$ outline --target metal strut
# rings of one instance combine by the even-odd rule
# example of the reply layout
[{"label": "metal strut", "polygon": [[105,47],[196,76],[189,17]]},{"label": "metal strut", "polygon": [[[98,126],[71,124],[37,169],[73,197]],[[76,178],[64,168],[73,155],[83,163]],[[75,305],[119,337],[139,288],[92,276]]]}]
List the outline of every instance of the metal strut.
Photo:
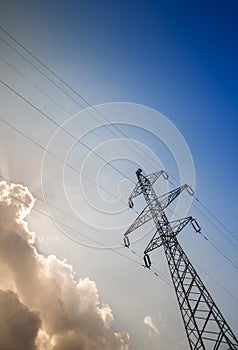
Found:
[{"label": "metal strut", "polygon": [[124,235],[124,243],[128,248],[130,244],[129,239],[129,234],[142,225],[152,219],[155,223],[156,231],[152,237],[144,252],[144,259],[145,267],[150,268],[151,266],[150,252],[162,246],[163,246],[177,298],[185,328],[189,344],[191,350],[238,350],[238,340],[227,323],[184,251],[178,241],[177,236],[182,229],[190,222],[195,232],[200,233],[201,228],[195,218],[189,217],[173,221],[169,221],[164,210],[185,188],[190,195],[194,194],[193,190],[188,185],[184,185],[159,197],[156,194],[152,186],[155,181],[162,175],[167,179],[167,174],[162,171],[146,176],[145,176],[140,168],[136,172],[138,182],[134,190],[129,198],[129,206],[133,206],[132,198],[137,196],[143,194],[147,204],[145,208],[129,228]]}]

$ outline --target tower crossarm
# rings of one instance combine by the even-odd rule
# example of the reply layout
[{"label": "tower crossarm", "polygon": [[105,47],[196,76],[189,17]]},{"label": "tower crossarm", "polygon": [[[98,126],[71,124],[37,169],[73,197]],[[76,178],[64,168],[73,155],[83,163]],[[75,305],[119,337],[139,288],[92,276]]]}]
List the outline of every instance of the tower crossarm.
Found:
[{"label": "tower crossarm", "polygon": [[[144,209],[136,219],[130,226],[126,232],[125,232],[124,236],[127,236],[135,230],[144,224],[152,219],[153,217],[151,210],[151,207],[147,206]],[[171,224],[173,225],[173,229],[176,234],[177,235],[189,221],[191,221],[194,219],[191,217],[187,218],[172,221]],[[152,202],[153,207],[155,215],[159,216],[161,211],[161,208],[157,206],[157,202],[155,201],[154,203]],[[172,202],[172,200],[169,201],[167,200],[163,202],[162,210]],[[129,242],[128,238],[126,242]],[[175,199],[175,198],[176,197],[172,198]]]},{"label": "tower crossarm", "polygon": [[[166,179],[168,179],[168,177],[167,173],[163,170],[156,172],[151,174],[145,177],[151,184],[154,184],[161,175]],[[133,204],[132,199],[142,194],[142,190],[140,185],[139,182],[138,182],[135,187],[130,196],[129,197],[128,202],[130,207],[133,207]]]},{"label": "tower crossarm", "polygon": [[[188,223],[193,221],[194,220],[191,216],[189,217],[188,217],[172,221],[169,223],[169,227],[166,225],[161,225],[160,229],[157,230],[149,243],[146,248],[143,254],[147,254],[155,249],[159,248],[163,243],[163,237],[167,238],[172,239],[179,234],[179,233]],[[165,235],[161,235],[161,229],[163,230],[164,234]]]},{"label": "tower crossarm", "polygon": [[125,232],[124,236],[127,236],[132,232],[141,226],[145,223],[151,220],[152,218],[151,211],[150,213],[150,208],[147,206],[146,206],[139,216],[136,219],[130,226],[126,232]]},{"label": "tower crossarm", "polygon": [[159,201],[162,208],[164,209],[175,199],[179,196],[179,194],[185,190],[187,190],[187,191],[189,195],[193,195],[194,193],[192,189],[189,185],[185,184],[159,197],[158,198]]},{"label": "tower crossarm", "polygon": [[168,177],[167,173],[163,170],[156,172],[151,174],[147,176],[146,176],[150,183],[153,184],[154,184],[161,175],[162,175],[167,181]]},{"label": "tower crossarm", "polygon": [[[186,189],[191,196],[193,193],[191,187],[185,184],[163,195],[158,198],[153,196],[150,201],[150,207],[148,204],[144,209],[130,226],[126,232],[125,232],[124,236],[128,236],[132,232],[138,228],[152,219],[154,214],[156,216],[160,216],[162,210],[166,209],[179,195],[182,191]],[[158,177],[164,172],[162,171],[155,173],[145,177],[146,182],[149,177],[153,177],[154,183]],[[131,199],[134,192],[139,194],[134,195],[134,197],[140,194],[138,189],[139,183],[138,183],[135,188],[132,194],[129,198],[129,203],[131,203]],[[182,222],[179,219],[173,222],[175,223]],[[158,200],[160,201],[160,205],[158,207]],[[126,241],[129,242],[129,238],[126,238]],[[187,218],[181,220],[187,221]],[[152,207],[153,208],[153,215],[152,213]],[[176,233],[178,233],[182,230],[178,230],[180,231]]]}]

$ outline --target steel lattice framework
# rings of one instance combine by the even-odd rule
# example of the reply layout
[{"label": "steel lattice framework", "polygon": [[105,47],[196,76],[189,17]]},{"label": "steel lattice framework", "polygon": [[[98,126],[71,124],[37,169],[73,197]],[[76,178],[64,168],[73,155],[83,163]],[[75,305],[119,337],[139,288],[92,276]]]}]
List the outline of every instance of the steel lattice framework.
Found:
[{"label": "steel lattice framework", "polygon": [[238,350],[238,342],[236,337],[222,315],[202,281],[180,245],[176,236],[190,222],[197,233],[201,230],[196,220],[191,217],[187,217],[182,219],[169,222],[164,209],[184,190],[187,190],[190,195],[193,195],[193,191],[188,185],[184,185],[158,198],[152,186],[161,175],[167,179],[168,177],[164,171],[160,171],[147,176],[143,175],[142,170],[138,169],[136,172],[138,182],[129,199],[129,206],[133,208],[133,203],[132,199],[142,194],[146,200],[147,206],[128,229],[124,236],[124,243],[128,248],[130,244],[129,237],[130,233],[148,221],[153,219],[156,227],[156,231],[146,248],[144,252],[144,260],[146,268],[150,268],[151,264],[149,253],[161,246],[163,246],[169,267],[170,272],[183,320],[189,344],[191,350]]}]

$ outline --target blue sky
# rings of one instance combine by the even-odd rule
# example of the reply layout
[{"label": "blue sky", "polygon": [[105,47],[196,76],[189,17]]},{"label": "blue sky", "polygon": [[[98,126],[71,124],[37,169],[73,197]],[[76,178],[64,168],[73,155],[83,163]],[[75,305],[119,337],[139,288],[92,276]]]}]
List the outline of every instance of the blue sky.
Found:
[{"label": "blue sky", "polygon": [[[18,26],[18,38],[28,43],[30,48],[51,66],[93,103],[98,103],[122,100],[144,104],[155,108],[170,118],[179,128],[188,142],[199,168],[205,168],[209,171],[212,162],[211,155],[206,150],[210,149],[218,171],[221,159],[225,163],[223,167],[235,172],[232,154],[236,147],[237,77],[237,34],[236,1],[231,1],[226,4],[221,2],[203,1],[195,4],[188,1],[178,2],[121,2],[80,2],[65,3],[47,2],[36,3],[26,2],[24,6],[8,6],[8,15],[3,17],[9,28]],[[223,172],[223,182],[227,172]]]},{"label": "blue sky", "polygon": [[[115,102],[130,102],[147,106],[164,114],[173,122],[186,140],[194,161],[196,176],[196,194],[236,235],[237,197],[237,166],[238,64],[237,40],[238,34],[238,6],[236,1],[99,1],[45,1],[37,2],[23,1],[19,4],[15,0],[0,4],[0,24],[58,74],[93,105]],[[140,284],[140,271],[132,266],[128,267],[128,277],[121,269],[119,261],[110,262],[119,276],[114,288],[109,277],[105,271],[108,267],[107,259],[113,259],[113,255],[103,258],[100,252],[79,247],[60,235],[50,222],[45,222],[46,229],[60,236],[59,240],[41,244],[42,251],[68,258],[74,265],[78,274],[88,275],[97,282],[103,298],[111,304],[116,313],[117,325],[130,329],[135,350],[142,350],[147,348],[140,337],[140,329],[135,317],[148,311],[138,311],[142,301],[149,295],[147,285],[156,288],[156,280],[142,272],[143,288]],[[34,147],[29,149],[28,143],[5,126],[1,125],[2,132],[1,143],[3,163],[1,172],[13,181],[25,183],[32,191],[41,192],[40,186],[39,165],[33,162],[34,156],[41,162],[43,154]],[[39,117],[1,87],[2,118],[7,120],[45,146],[54,130],[52,125]],[[1,56],[67,108],[72,115],[80,111],[80,107],[48,83],[33,69],[1,42]],[[32,101],[60,122],[66,119],[64,111],[56,106],[1,61],[0,66],[1,78],[17,88]],[[238,295],[237,270],[214,250],[210,250],[203,241],[198,248],[207,253],[203,268],[207,268],[222,284],[226,284],[232,294]],[[232,259],[237,262],[237,251],[227,244],[218,232],[194,209],[194,214],[213,238],[231,254]],[[125,126],[123,130],[155,151],[159,145],[147,134]],[[237,303],[226,295],[226,315],[237,330],[238,324],[237,314],[231,311],[237,308]],[[192,257],[203,264],[201,251],[196,248],[186,232],[182,239],[191,251]],[[165,350],[169,329],[158,339],[147,336],[152,349],[157,349],[157,341],[161,341]],[[176,349],[178,342],[184,340],[182,326],[178,326],[182,328],[167,347]],[[224,293],[211,284],[211,288],[221,303],[224,299]],[[127,313],[131,302],[133,312],[139,313],[127,320]],[[32,222],[34,230],[38,230],[37,220],[44,220],[36,215]],[[132,277],[136,278],[134,284],[141,292],[136,294],[130,281]],[[161,289],[161,300],[166,300],[166,284]],[[117,290],[125,277],[127,285],[121,292]],[[158,312],[166,313],[161,301],[158,305]],[[167,166],[173,164],[164,157],[164,151],[161,157]],[[166,322],[174,317],[170,307]],[[90,261],[96,259],[101,259],[96,268]],[[109,140],[107,133],[99,132],[99,136]],[[148,313],[153,311],[153,304],[149,302]],[[93,134],[91,139],[84,139],[94,145]],[[30,163],[33,168],[30,172],[26,170]],[[175,300],[172,290],[168,295]],[[125,309],[121,310],[121,303],[125,304]],[[128,292],[128,298],[121,295]],[[170,320],[175,328],[177,323]],[[128,195],[131,188],[127,187]]]}]

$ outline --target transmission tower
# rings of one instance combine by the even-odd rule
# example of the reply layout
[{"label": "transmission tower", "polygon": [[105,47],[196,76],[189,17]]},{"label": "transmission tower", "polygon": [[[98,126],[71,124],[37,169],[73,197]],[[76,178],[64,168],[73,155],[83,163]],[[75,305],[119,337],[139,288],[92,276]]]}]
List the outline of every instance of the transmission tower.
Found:
[{"label": "transmission tower", "polygon": [[188,185],[184,185],[165,194],[159,197],[156,194],[152,186],[161,175],[167,179],[168,177],[164,171],[159,171],[147,176],[143,175],[142,170],[138,169],[136,172],[138,182],[129,198],[129,207],[133,208],[133,203],[132,199],[142,194],[147,204],[145,208],[129,228],[124,236],[124,242],[126,247],[130,246],[129,235],[130,233],[150,220],[154,220],[156,230],[152,238],[144,251],[144,263],[147,268],[151,268],[150,252],[162,246],[163,246],[177,298],[185,328],[189,344],[191,350],[238,350],[238,343],[237,339],[218,308],[212,298],[178,241],[177,236],[180,231],[190,222],[196,232],[200,232],[201,228],[195,219],[190,216],[179,220],[169,221],[166,215],[165,210],[170,204],[182,191],[187,190],[190,195],[193,195],[193,191]]}]

